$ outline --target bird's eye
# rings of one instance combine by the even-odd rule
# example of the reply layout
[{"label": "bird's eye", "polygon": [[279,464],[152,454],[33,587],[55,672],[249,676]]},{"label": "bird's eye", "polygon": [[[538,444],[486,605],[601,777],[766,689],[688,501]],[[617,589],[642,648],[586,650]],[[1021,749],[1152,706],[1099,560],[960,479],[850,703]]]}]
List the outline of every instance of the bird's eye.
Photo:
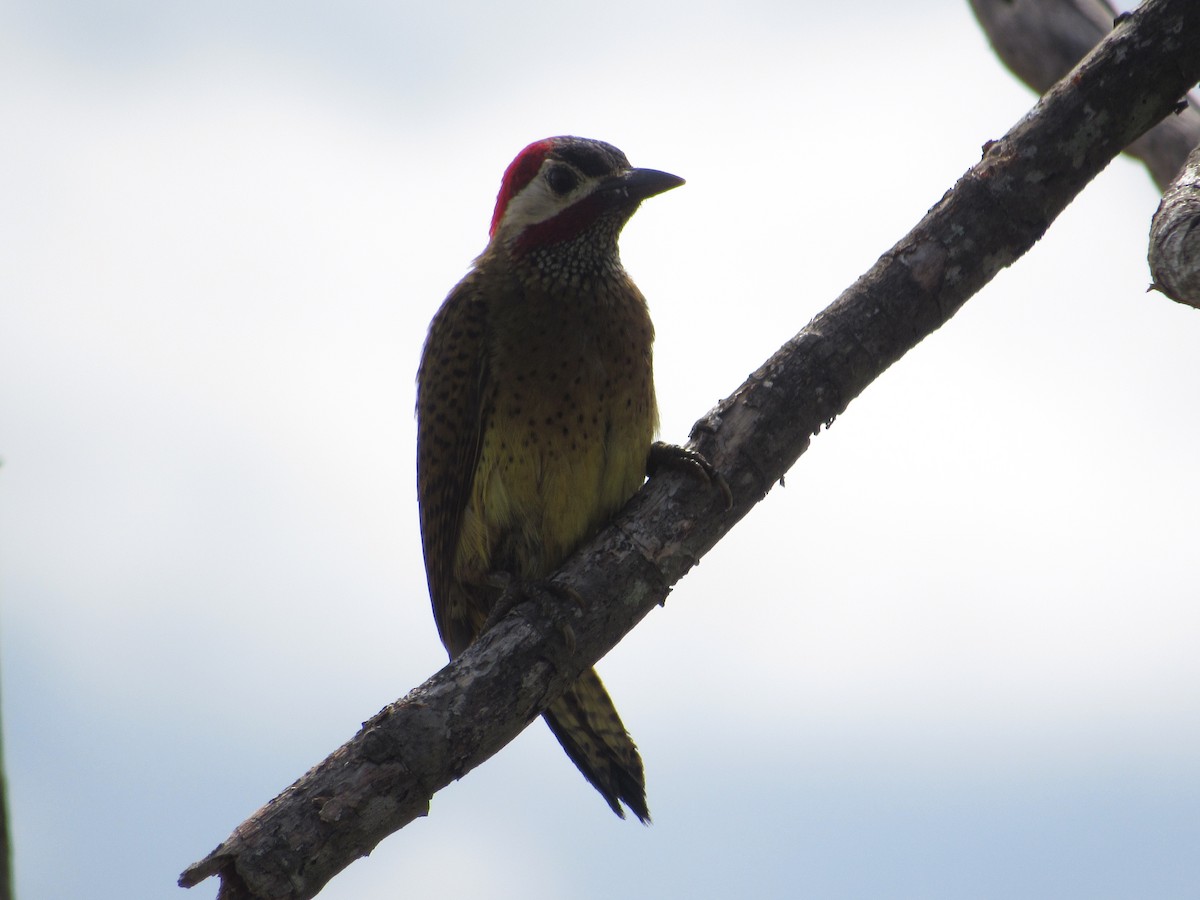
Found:
[{"label": "bird's eye", "polygon": [[552,191],[558,195],[566,195],[578,185],[579,179],[576,173],[571,169],[565,166],[554,166],[547,171],[546,180]]}]

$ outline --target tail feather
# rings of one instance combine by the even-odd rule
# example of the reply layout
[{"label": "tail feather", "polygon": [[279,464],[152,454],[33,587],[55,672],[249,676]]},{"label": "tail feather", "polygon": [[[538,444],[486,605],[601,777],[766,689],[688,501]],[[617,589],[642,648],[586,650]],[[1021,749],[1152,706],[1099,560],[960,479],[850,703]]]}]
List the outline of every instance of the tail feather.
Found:
[{"label": "tail feather", "polygon": [[545,711],[544,718],[565,751],[589,782],[598,790],[618,816],[624,818],[623,802],[641,822],[648,823],[650,818],[646,800],[643,764],[635,744],[627,732],[607,692],[594,669],[584,673],[574,685]]}]

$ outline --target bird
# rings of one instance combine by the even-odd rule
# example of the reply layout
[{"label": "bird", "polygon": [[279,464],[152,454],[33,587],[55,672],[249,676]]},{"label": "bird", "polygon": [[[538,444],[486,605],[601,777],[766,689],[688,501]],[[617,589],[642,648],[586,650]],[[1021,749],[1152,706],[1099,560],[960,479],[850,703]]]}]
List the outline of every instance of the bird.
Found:
[{"label": "bird", "polygon": [[[569,554],[606,524],[639,488],[652,468],[658,419],[652,361],[654,330],[644,297],[621,264],[617,237],[643,200],[683,185],[684,179],[660,170],[632,167],[624,153],[608,142],[562,135],[532,142],[515,157],[503,174],[484,250],[434,314],[423,348],[417,378],[417,477],[422,543],[429,590],[439,637],[453,660],[484,630],[502,592],[496,572],[529,584],[552,574]],[[649,823],[643,761],[595,669],[588,669],[542,716],[572,761],[621,819],[627,807],[640,822]]]}]

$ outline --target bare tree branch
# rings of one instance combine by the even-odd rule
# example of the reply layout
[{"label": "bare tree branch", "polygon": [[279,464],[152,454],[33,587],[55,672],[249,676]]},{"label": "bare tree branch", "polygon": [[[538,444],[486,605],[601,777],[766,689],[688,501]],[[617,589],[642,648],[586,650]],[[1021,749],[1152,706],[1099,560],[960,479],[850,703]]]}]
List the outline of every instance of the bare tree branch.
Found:
[{"label": "bare tree branch", "polygon": [[[1038,93],[1044,93],[1110,32],[1118,11],[1106,0],[970,0],[971,7],[999,58],[1015,74]],[[1179,115],[1165,119],[1126,148],[1125,152],[1143,162],[1161,191],[1165,190],[1182,167],[1189,152],[1200,143],[1200,111],[1194,104]]]},{"label": "bare tree branch", "polygon": [[1148,258],[1154,282],[1152,286],[1177,301],[1200,309],[1200,144],[1191,153],[1183,169],[1167,189],[1152,220]]},{"label": "bare tree branch", "polygon": [[1049,89],[1112,30],[1118,11],[1106,0],[970,0],[971,7],[997,55],[1010,70],[1039,94]]},{"label": "bare tree branch", "polygon": [[[1194,150],[1200,145],[1200,109],[1193,103],[1158,124],[1124,150],[1145,163],[1164,197],[1152,223],[1148,256],[1153,279],[1152,286],[1176,301],[1200,307],[1200,158]],[[1010,70],[1038,92],[1047,90],[1110,31],[1118,12],[1107,0],[970,0],[971,6],[998,56]],[[1184,165],[1192,151],[1190,165]]]},{"label": "bare tree branch", "polygon": [[811,436],[835,418],[874,378],[952,316],[971,295],[1030,248],[1071,200],[1125,145],[1167,114],[1200,73],[1200,4],[1192,0],[1151,0],[998,142],[989,143],[982,158],[895,248],[693,428],[693,442],[725,475],[734,493],[734,508],[723,512],[718,492],[701,488],[680,474],[654,478],[613,522],[554,576],[592,602],[559,613],[574,629],[576,650],[569,653],[561,628],[529,604],[520,606],[454,662],[364,724],[358,734],[236,829],[222,845],[183,873],[179,883],[188,887],[215,873],[222,878],[220,898],[310,898],[332,877],[392,832],[427,812],[431,794],[489,758],[522,730],[545,706],[622,638],[719,539],[764,496],[807,447]]},{"label": "bare tree branch", "polygon": [[12,852],[7,793],[7,767],[4,760],[2,735],[0,735],[0,900],[12,900],[14,893],[12,877]]}]

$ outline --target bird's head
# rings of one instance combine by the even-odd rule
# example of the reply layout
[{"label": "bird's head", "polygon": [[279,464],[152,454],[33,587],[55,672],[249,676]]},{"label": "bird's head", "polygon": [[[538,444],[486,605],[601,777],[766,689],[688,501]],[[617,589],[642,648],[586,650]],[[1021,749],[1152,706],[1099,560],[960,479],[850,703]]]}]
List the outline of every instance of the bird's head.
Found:
[{"label": "bird's head", "polygon": [[504,245],[513,256],[523,256],[531,251],[578,244],[578,239],[586,236],[595,248],[614,247],[618,233],[642,200],[683,184],[683,178],[657,170],[631,167],[623,151],[602,141],[563,135],[538,141],[522,150],[505,171],[490,228],[491,246]]}]

